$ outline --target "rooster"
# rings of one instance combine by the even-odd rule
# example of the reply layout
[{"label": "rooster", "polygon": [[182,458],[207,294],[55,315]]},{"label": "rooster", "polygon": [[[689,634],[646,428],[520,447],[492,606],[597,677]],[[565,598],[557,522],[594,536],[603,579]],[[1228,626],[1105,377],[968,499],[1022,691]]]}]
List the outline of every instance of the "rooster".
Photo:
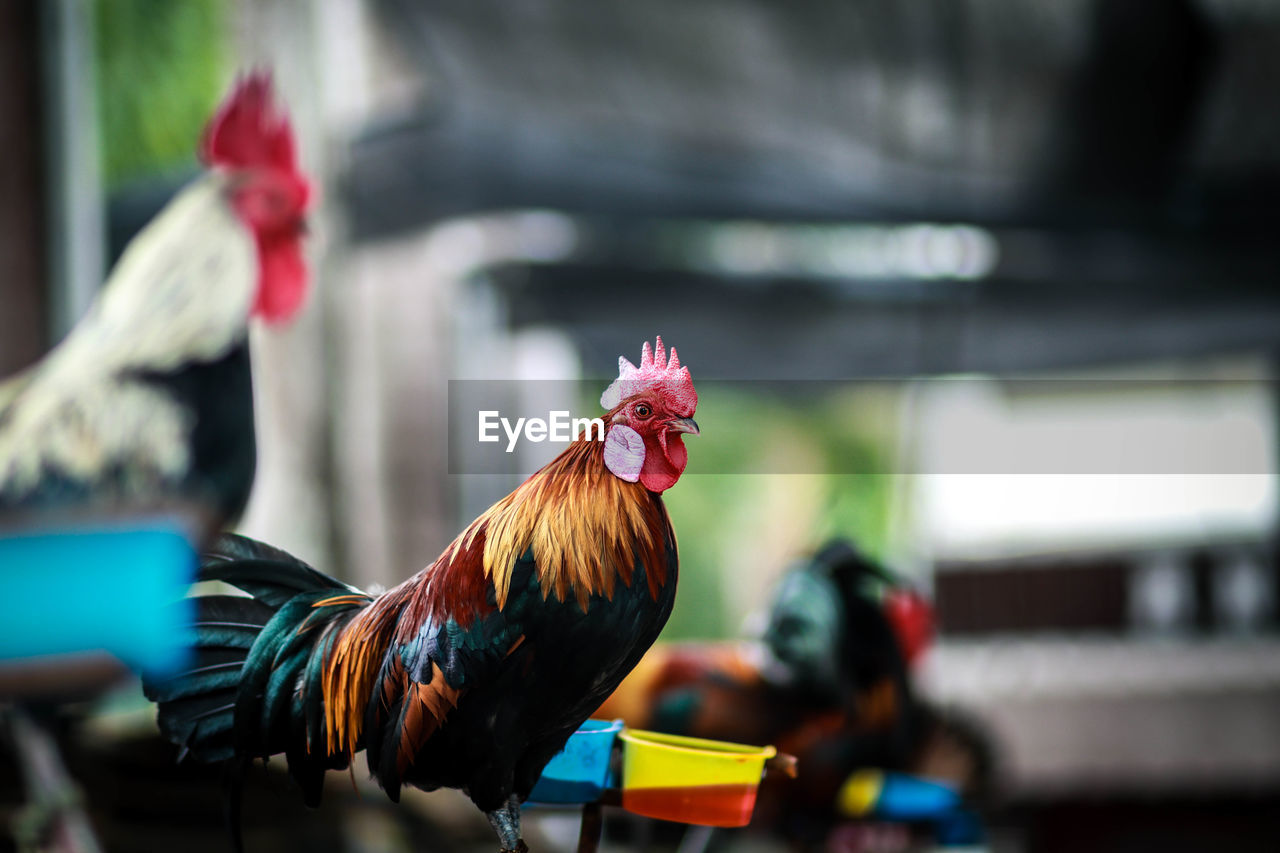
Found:
[{"label": "rooster", "polygon": [[177,506],[198,511],[213,530],[238,518],[247,501],[255,466],[253,408],[247,333],[251,315],[275,324],[293,317],[303,301],[308,277],[301,250],[303,219],[311,194],[309,180],[298,168],[292,131],[287,119],[273,107],[269,77],[253,74],[239,83],[206,127],[198,152],[209,171],[186,188],[130,243],[87,315],[44,360],[0,386],[0,513],[114,513]]},{"label": "rooster", "polygon": [[405,784],[428,790],[445,787],[463,789],[493,825],[504,851],[525,850],[518,811],[547,763],[644,654],[664,625],[674,602],[678,567],[675,537],[660,495],[676,483],[687,463],[683,434],[697,435],[696,396],[688,368],[658,340],[652,351],[646,341],[639,368],[620,358],[619,376],[602,395],[607,431],[603,440],[585,435],[468,526],[429,567],[377,597],[347,586],[266,545],[228,534],[207,551],[198,577],[234,585],[250,597],[216,595],[198,598],[195,668],[168,681],[144,681],[163,733],[199,760],[249,759],[283,753],[308,805],[319,803],[325,770],[345,768],[364,749],[370,772],[394,802]]},{"label": "rooster", "polygon": [[908,668],[932,639],[932,609],[915,589],[843,540],[834,540],[786,572],[775,589],[760,643],[657,644],[594,715],[603,718],[622,718],[629,726],[740,743],[771,743],[798,759],[799,775],[795,779],[773,773],[764,780],[752,825],[773,831],[794,843],[816,843],[846,816],[839,812],[837,793],[853,771],[871,767],[929,773],[948,777],[957,787],[973,793],[986,786],[990,763],[982,737],[963,721],[934,710],[915,696]]}]

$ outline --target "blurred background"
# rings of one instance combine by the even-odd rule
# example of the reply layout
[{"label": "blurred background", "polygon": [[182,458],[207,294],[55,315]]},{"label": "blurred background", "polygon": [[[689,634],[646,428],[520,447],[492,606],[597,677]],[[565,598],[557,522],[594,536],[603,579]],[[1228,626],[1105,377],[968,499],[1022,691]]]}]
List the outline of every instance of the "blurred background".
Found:
[{"label": "blurred background", "polygon": [[[430,562],[463,524],[540,464],[537,454],[513,453],[508,473],[469,474],[449,460],[449,430],[470,429],[447,404],[454,379],[607,379],[656,332],[678,347],[702,395],[687,476],[666,496],[683,553],[680,597],[664,640],[744,637],[784,567],[835,534],[846,537],[933,596],[941,634],[914,672],[920,694],[979,723],[997,759],[998,805],[989,817],[993,850],[1273,850],[1280,841],[1280,640],[1277,636],[1277,345],[1280,341],[1280,251],[1274,231],[1280,176],[1280,6],[1258,0],[995,0],[901,4],[724,0],[619,4],[378,0],[10,0],[0,17],[0,375],[33,362],[73,324],[123,245],[195,171],[194,140],[238,69],[270,67],[299,132],[302,161],[323,183],[309,248],[319,285],[299,323],[254,339],[260,451],[258,483],[242,528],[354,583],[391,585]],[[132,794],[110,780],[140,774],[138,750],[80,759],[115,850],[222,848],[213,807],[204,840],[190,838],[171,812],[164,827],[139,802],[217,797],[160,783]],[[371,797],[307,821],[281,779],[268,779],[262,813],[310,827],[306,850],[341,836],[344,850],[407,850],[412,831]],[[102,732],[124,727],[125,712],[103,715]],[[449,809],[424,804],[425,820],[447,820]],[[172,759],[157,742],[152,770]]]}]

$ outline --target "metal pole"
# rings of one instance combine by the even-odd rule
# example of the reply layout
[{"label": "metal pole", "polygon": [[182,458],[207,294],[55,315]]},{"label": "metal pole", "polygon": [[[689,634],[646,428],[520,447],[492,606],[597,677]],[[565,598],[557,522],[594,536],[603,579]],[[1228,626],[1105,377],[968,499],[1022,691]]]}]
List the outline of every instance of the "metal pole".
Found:
[{"label": "metal pole", "polygon": [[53,0],[39,5],[42,50],[48,207],[49,330],[51,343],[60,340],[84,314],[103,279],[105,247],[105,219],[99,154],[93,34],[94,30],[93,4],[87,0]]},{"label": "metal pole", "polygon": [[596,853],[601,838],[603,825],[603,808],[601,802],[594,802],[583,805],[582,818],[577,853]]}]

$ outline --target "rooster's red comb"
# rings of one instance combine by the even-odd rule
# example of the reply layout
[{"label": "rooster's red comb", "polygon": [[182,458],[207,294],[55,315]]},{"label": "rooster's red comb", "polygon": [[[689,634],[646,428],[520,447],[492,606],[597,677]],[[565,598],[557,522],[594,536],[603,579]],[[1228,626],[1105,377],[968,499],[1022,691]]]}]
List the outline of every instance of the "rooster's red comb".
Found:
[{"label": "rooster's red comb", "polygon": [[652,350],[647,340],[643,345],[641,363],[638,368],[624,357],[619,357],[619,376],[610,384],[601,397],[601,404],[606,409],[612,409],[624,400],[646,390],[655,390],[664,398],[668,408],[679,417],[692,417],[697,407],[697,397],[688,368],[681,366],[676,349],[672,347],[668,358],[662,339],[659,335]]},{"label": "rooster's red comb", "polygon": [[233,91],[223,102],[205,129],[199,148],[200,159],[207,165],[236,169],[266,168],[290,172],[296,172],[295,144],[292,129],[286,116],[274,107],[270,74],[257,71],[238,81]]}]

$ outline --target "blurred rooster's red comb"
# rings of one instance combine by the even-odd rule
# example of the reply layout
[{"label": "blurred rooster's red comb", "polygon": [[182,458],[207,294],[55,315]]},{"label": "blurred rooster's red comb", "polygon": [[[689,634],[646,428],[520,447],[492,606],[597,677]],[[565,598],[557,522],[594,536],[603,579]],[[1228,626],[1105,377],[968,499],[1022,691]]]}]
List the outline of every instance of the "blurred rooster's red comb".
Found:
[{"label": "blurred rooster's red comb", "polygon": [[295,147],[292,129],[285,115],[274,108],[270,73],[263,71],[253,73],[239,81],[232,92],[223,102],[205,129],[199,148],[200,159],[208,165],[237,169],[266,168],[292,172],[296,170]]}]

